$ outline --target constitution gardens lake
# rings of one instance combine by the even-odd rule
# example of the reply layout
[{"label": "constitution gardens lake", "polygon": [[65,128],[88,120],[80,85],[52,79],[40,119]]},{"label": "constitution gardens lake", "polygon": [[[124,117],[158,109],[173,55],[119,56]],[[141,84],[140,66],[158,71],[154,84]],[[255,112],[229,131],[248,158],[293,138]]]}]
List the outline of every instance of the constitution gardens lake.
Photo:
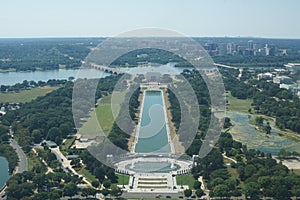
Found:
[{"label": "constitution gardens lake", "polygon": [[7,159],[3,157],[0,157],[0,190],[5,186],[6,182],[9,178],[10,177],[9,172],[9,168]]},{"label": "constitution gardens lake", "polygon": [[275,156],[280,150],[280,149],[284,149],[290,151],[296,151],[300,153],[300,143],[290,138],[284,136],[280,136],[275,130],[271,130],[271,134],[268,135],[262,132],[255,129],[255,126],[250,124],[250,120],[254,120],[252,116],[246,113],[230,111],[226,115],[232,120],[234,125],[230,131],[234,139],[247,145],[248,149],[256,149],[266,153],[270,153]]}]

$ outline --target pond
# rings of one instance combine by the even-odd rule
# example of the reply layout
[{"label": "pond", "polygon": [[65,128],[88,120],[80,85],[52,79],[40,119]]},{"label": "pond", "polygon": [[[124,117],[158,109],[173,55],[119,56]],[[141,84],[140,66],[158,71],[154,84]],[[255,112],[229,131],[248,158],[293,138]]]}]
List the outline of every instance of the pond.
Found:
[{"label": "pond", "polygon": [[6,182],[10,177],[9,172],[9,167],[7,159],[3,157],[0,157],[0,189],[1,189],[5,186]]},{"label": "pond", "polygon": [[232,120],[234,125],[230,132],[235,140],[239,141],[247,145],[248,149],[256,149],[262,151],[266,153],[270,153],[273,155],[275,155],[283,148],[289,151],[296,151],[300,153],[300,143],[294,140],[280,135],[276,132],[272,130],[270,136],[264,133],[255,129],[255,126],[250,124],[249,121],[253,119],[251,115],[244,113],[229,111],[226,115]]}]

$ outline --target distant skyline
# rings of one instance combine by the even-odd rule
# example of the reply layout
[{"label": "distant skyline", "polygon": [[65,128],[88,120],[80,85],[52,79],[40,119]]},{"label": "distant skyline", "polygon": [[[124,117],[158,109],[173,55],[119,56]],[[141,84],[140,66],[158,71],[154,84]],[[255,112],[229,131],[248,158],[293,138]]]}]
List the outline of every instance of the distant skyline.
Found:
[{"label": "distant skyline", "polygon": [[300,39],[300,25],[299,27],[300,14],[299,10],[300,4],[299,0],[225,0],[115,0],[43,0],[3,0],[0,5],[0,38],[24,38],[47,37],[104,37],[117,35],[117,34],[135,29],[149,27],[153,27],[173,30],[188,36],[197,37],[250,37],[273,38],[293,38]]}]

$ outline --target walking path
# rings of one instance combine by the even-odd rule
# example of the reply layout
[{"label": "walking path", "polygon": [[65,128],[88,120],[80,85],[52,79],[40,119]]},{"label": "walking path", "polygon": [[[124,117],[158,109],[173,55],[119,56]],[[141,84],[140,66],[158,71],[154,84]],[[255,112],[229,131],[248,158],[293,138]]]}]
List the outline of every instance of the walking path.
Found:
[{"label": "walking path", "polygon": [[53,152],[56,156],[57,158],[61,163],[64,170],[64,171],[73,173],[73,174],[78,176],[78,177],[82,178],[82,179],[88,186],[92,186],[90,182],[86,179],[87,178],[76,172],[76,171],[71,165],[71,161],[66,158],[61,152],[59,148],[60,147],[55,147],[57,148],[50,148],[52,153]]}]

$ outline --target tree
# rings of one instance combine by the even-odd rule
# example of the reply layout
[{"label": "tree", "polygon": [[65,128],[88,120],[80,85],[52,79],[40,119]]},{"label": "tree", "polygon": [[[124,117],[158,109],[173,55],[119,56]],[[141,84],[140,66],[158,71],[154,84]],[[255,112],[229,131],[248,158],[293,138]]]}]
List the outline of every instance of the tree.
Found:
[{"label": "tree", "polygon": [[200,189],[197,189],[195,193],[197,197],[200,197],[204,195],[204,194],[203,190],[199,188]]},{"label": "tree", "polygon": [[109,190],[105,188],[106,189],[101,190],[101,192],[105,197],[109,194]]},{"label": "tree", "polygon": [[269,122],[267,122],[267,124],[263,127],[265,128],[263,128],[266,133],[266,134],[270,134],[271,132],[271,127]]},{"label": "tree", "polygon": [[184,193],[185,197],[190,197],[192,194],[192,190],[191,189],[188,189],[184,190]]},{"label": "tree", "polygon": [[32,131],[32,135],[34,143],[38,144],[39,143],[42,141],[42,135],[40,130],[36,129]]},{"label": "tree", "polygon": [[51,127],[53,128],[49,129],[47,136],[47,139],[50,140],[55,141],[56,139],[56,138],[61,136],[61,131],[56,127]]},{"label": "tree", "polygon": [[201,182],[197,181],[195,181],[194,184],[194,189],[199,189],[201,186]]},{"label": "tree", "polygon": [[95,180],[93,181],[91,182],[93,183],[91,183],[93,187],[98,188],[100,184],[99,181]]},{"label": "tree", "polygon": [[263,126],[264,118],[262,117],[256,117],[255,120],[255,124],[258,126]]},{"label": "tree", "polygon": [[84,188],[80,191],[82,192],[82,196],[86,197],[91,196],[95,196],[97,192],[98,191],[92,188]]},{"label": "tree", "polygon": [[229,188],[228,189],[227,185],[221,184],[216,186],[215,186],[211,193],[211,196],[214,197],[225,198],[230,197]]},{"label": "tree", "polygon": [[253,182],[248,182],[250,183],[246,183],[244,188],[244,192],[247,198],[248,196],[251,199],[258,199],[259,192],[259,188],[257,183]]},{"label": "tree", "polygon": [[105,188],[109,188],[111,185],[111,181],[106,179],[105,181],[104,179],[103,185]]},{"label": "tree", "polygon": [[112,196],[118,197],[122,195],[123,191],[122,192],[121,188],[118,187],[114,185],[115,186],[112,186],[110,193]]},{"label": "tree", "polygon": [[77,185],[73,183],[69,183],[65,185],[63,189],[63,195],[66,196],[72,197],[73,196],[77,194],[78,190],[77,186],[75,186]]}]

